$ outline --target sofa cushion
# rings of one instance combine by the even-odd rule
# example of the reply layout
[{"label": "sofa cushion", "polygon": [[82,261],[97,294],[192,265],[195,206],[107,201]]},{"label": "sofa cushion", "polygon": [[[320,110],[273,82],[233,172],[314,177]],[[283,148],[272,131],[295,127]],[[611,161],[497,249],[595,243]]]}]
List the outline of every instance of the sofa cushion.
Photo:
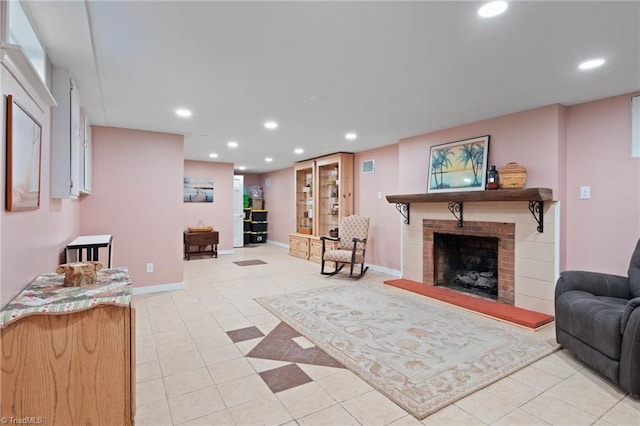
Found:
[{"label": "sofa cushion", "polygon": [[622,315],[629,300],[602,296],[595,296],[590,293],[582,291],[569,291],[560,295],[556,301],[556,316],[557,326],[577,339],[615,360],[619,360],[622,337],[620,327]]}]

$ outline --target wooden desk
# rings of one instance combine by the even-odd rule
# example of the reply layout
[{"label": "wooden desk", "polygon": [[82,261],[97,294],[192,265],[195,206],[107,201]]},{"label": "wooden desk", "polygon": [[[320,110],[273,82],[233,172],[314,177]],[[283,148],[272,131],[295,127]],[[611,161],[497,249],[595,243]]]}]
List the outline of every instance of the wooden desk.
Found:
[{"label": "wooden desk", "polygon": [[[217,247],[219,239],[218,231],[204,232],[192,232],[184,231],[183,241],[184,245],[184,257],[189,261],[192,254],[209,254],[213,257],[217,258]],[[190,251],[190,246],[198,246],[198,251]],[[210,247],[209,251],[206,247]]]},{"label": "wooden desk", "polygon": [[80,236],[73,240],[66,246],[65,257],[65,262],[71,262],[69,254],[69,250],[77,250],[77,261],[82,263],[83,259],[82,252],[85,248],[87,261],[99,261],[99,248],[104,247],[108,248],[108,261],[107,268],[112,268],[112,243],[113,239],[112,235],[88,235],[86,236]]}]

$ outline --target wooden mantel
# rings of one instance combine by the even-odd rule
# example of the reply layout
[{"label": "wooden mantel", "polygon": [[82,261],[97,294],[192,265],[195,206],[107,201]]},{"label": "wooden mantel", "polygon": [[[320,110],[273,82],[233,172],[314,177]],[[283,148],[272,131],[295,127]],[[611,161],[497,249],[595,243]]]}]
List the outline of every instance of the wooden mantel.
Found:
[{"label": "wooden mantel", "polygon": [[405,219],[405,223],[409,225],[410,204],[415,203],[426,203],[447,202],[450,212],[455,216],[459,223],[459,227],[463,227],[463,202],[491,202],[514,201],[525,201],[529,203],[529,209],[538,223],[537,232],[543,232],[543,209],[544,201],[549,201],[553,199],[552,189],[546,188],[526,188],[524,189],[487,190],[479,191],[447,192],[397,195],[387,195],[386,198],[389,203],[395,203],[397,209]]},{"label": "wooden mantel", "polygon": [[386,198],[389,203],[399,203],[403,204],[416,203],[449,202],[475,202],[510,201],[547,201],[552,200],[552,190],[548,188],[527,188],[525,189],[516,189],[452,192],[426,193],[418,194],[396,195],[387,195]]}]

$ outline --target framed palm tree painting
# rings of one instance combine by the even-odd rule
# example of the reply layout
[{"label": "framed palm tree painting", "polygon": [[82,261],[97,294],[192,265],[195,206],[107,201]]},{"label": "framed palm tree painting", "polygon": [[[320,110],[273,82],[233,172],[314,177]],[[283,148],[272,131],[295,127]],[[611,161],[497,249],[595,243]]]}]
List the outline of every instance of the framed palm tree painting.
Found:
[{"label": "framed palm tree painting", "polygon": [[485,190],[486,181],[487,163],[490,137],[488,135],[432,146],[430,150],[430,157],[427,193],[471,191]]}]

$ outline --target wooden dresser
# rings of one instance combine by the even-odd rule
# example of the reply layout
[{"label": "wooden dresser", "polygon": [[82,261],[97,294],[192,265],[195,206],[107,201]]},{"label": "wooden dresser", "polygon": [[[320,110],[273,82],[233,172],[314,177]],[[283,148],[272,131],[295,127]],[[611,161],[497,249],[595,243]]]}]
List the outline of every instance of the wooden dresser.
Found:
[{"label": "wooden dresser", "polygon": [[62,286],[63,275],[47,274],[39,276],[0,312],[1,355],[0,359],[1,389],[1,417],[7,421],[29,419],[28,423],[50,425],[132,425],[135,412],[135,318],[131,303],[130,280],[126,267],[98,271],[98,284],[77,288]]}]

